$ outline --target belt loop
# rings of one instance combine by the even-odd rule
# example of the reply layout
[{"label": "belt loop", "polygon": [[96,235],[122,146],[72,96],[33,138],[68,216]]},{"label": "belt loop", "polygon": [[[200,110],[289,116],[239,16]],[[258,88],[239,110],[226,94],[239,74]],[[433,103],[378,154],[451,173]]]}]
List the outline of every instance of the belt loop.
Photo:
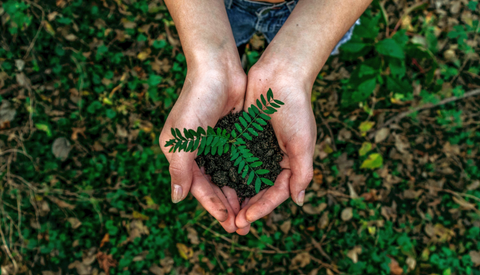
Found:
[{"label": "belt loop", "polygon": [[233,1],[234,0],[224,0],[225,5],[226,9],[230,9],[232,5]]},{"label": "belt loop", "polygon": [[296,5],[298,1],[299,0],[290,0],[292,1],[288,1],[286,4],[286,5],[290,12],[292,12]]}]

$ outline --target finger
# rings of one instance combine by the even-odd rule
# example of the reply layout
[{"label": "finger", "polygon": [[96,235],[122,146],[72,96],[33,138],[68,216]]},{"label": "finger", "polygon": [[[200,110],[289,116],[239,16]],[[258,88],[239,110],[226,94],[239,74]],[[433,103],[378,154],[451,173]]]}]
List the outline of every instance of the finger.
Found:
[{"label": "finger", "polygon": [[216,219],[220,222],[225,222],[229,218],[229,214],[227,208],[220,199],[215,192],[212,186],[206,179],[201,172],[196,164],[193,171],[193,176],[194,180],[190,190],[192,194],[209,213]]},{"label": "finger", "polygon": [[227,186],[223,186],[222,189],[223,193],[225,196],[235,215],[237,215],[240,210],[240,206],[239,202],[238,197],[235,190]]},{"label": "finger", "polygon": [[221,201],[226,208],[227,210],[228,215],[227,220],[223,221],[219,221],[220,225],[229,233],[233,233],[234,232],[238,229],[235,224],[235,219],[236,217],[232,208],[224,194],[220,188],[216,185],[212,183],[210,183],[211,186],[217,196]]},{"label": "finger", "polygon": [[244,228],[250,225],[250,222],[247,221],[246,216],[246,212],[249,207],[254,203],[261,199],[261,198],[267,191],[267,189],[263,189],[265,190],[262,190],[257,194],[254,197],[246,199],[242,204],[242,208],[237,215],[235,223],[238,228]]},{"label": "finger", "polygon": [[236,233],[239,235],[243,236],[248,234],[250,230],[250,226],[251,228],[250,223],[247,227],[243,228],[241,228],[237,229]]},{"label": "finger", "polygon": [[[247,222],[251,223],[267,215],[273,211],[277,207],[282,203],[289,198],[289,183],[291,176],[290,170],[283,170],[277,178],[274,186],[270,187],[260,199],[256,202],[250,205],[247,209],[245,216]],[[235,222],[238,223],[238,221]]]},{"label": "finger", "polygon": [[306,150],[302,150],[302,152],[293,152],[291,155],[289,152],[290,158],[290,164],[292,175],[290,181],[290,191],[292,199],[297,205],[302,206],[304,202],[305,195],[305,191],[308,186],[313,178],[313,150],[310,152]]},{"label": "finger", "polygon": [[183,200],[187,196],[189,191],[192,184],[192,173],[189,171],[193,171],[195,154],[191,153],[184,152],[180,152],[171,156],[169,170],[171,177],[171,185],[172,189],[171,196],[173,203],[177,203]]}]

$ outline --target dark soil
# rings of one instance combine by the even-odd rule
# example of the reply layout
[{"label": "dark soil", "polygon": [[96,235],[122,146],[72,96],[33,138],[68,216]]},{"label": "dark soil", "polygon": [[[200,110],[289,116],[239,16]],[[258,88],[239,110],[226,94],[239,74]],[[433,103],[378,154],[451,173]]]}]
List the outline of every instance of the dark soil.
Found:
[{"label": "dark soil", "polygon": [[[238,172],[238,167],[234,167],[234,161],[230,161],[230,149],[227,154],[211,156],[211,154],[198,156],[196,160],[199,167],[204,167],[207,174],[210,175],[213,183],[220,187],[228,186],[236,190],[238,197],[242,199],[252,197],[256,194],[254,182],[247,186],[248,174],[244,180]],[[263,131],[258,131],[259,137],[252,136],[252,141],[249,141],[244,138],[247,147],[255,157],[257,157],[264,163],[256,169],[266,169],[270,171],[268,174],[262,176],[274,182],[282,170],[279,163],[283,157],[273,129],[270,123],[266,124]],[[220,128],[225,129],[230,132],[235,128],[234,123],[238,123],[239,113],[234,113],[226,116],[219,120],[214,129]],[[269,186],[262,183],[261,190]]]}]

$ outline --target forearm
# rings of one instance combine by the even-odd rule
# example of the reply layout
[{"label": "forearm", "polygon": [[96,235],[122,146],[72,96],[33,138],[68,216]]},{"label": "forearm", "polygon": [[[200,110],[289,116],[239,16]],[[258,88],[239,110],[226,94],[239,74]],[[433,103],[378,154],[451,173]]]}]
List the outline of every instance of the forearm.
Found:
[{"label": "forearm", "polygon": [[331,52],[339,41],[365,10],[371,2],[371,0],[300,0],[290,16],[262,56],[266,62],[280,62],[284,64],[287,62],[298,69],[297,73],[309,79],[312,83],[328,58]]},{"label": "forearm", "polygon": [[226,63],[239,62],[238,54],[223,0],[211,0],[207,1],[191,0],[165,0],[166,4],[173,19],[180,37],[181,43],[189,66],[198,64],[215,66],[217,62]]}]

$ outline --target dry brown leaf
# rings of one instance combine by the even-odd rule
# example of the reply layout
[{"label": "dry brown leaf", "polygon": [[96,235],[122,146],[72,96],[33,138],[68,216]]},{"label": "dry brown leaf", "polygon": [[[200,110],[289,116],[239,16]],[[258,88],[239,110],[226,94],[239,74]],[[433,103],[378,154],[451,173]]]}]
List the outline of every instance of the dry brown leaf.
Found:
[{"label": "dry brown leaf", "polygon": [[290,267],[291,270],[298,269],[298,267],[303,268],[311,262],[311,258],[308,252],[305,252],[298,254],[293,258],[291,262]]},{"label": "dry brown leaf", "polygon": [[99,264],[100,268],[103,269],[106,274],[107,275],[111,274],[109,272],[111,267],[115,268],[117,265],[119,263],[115,260],[114,260],[112,255],[108,255],[100,251],[99,251],[96,256],[97,259]]},{"label": "dry brown leaf", "polygon": [[343,209],[341,214],[341,218],[343,221],[347,221],[351,219],[353,216],[353,209],[350,207],[346,207],[348,208]]},{"label": "dry brown leaf", "polygon": [[70,204],[61,200],[56,198],[57,197],[49,196],[48,197],[49,199],[60,207],[62,208],[66,208],[70,210],[71,210],[75,209],[75,205]]},{"label": "dry brown leaf", "polygon": [[376,132],[375,137],[375,143],[379,143],[385,140],[388,136],[390,132],[388,128],[383,128]]},{"label": "dry brown leaf", "polygon": [[475,266],[480,266],[480,251],[471,251],[470,250],[469,255],[472,261]]},{"label": "dry brown leaf", "polygon": [[302,208],[305,213],[312,215],[316,215],[320,213],[327,208],[327,204],[325,203],[321,203],[321,204],[317,206],[313,206],[313,205],[309,203],[304,205],[303,206]]},{"label": "dry brown leaf", "polygon": [[100,246],[100,248],[104,246],[106,244],[104,243],[110,242],[109,234],[107,232],[101,241]]},{"label": "dry brown leaf", "polygon": [[467,202],[466,200],[459,196],[453,196],[452,198],[455,202],[455,203],[459,204],[461,209],[464,210],[474,210],[476,205],[472,203]]},{"label": "dry brown leaf", "polygon": [[72,228],[72,229],[76,229],[81,226],[82,223],[80,222],[78,218],[72,217],[68,218],[67,221],[71,224]]},{"label": "dry brown leaf", "polygon": [[324,229],[328,226],[329,222],[329,211],[327,211],[323,213],[318,223],[318,227],[321,229]]},{"label": "dry brown leaf", "polygon": [[6,100],[3,100],[1,105],[0,108],[0,127],[1,127],[6,123],[8,123],[14,120],[16,114],[16,110],[12,107],[10,102]]},{"label": "dry brown leaf", "polygon": [[188,229],[187,227],[188,234],[187,236],[191,243],[195,245],[201,244],[200,243],[198,236],[198,235],[195,229],[191,227],[189,227]]},{"label": "dry brown leaf", "polygon": [[407,138],[404,136],[399,135],[395,135],[395,145],[398,151],[402,153],[402,154],[406,154],[407,153],[407,149],[410,148],[410,145]]},{"label": "dry brown leaf", "polygon": [[390,258],[390,262],[389,265],[390,271],[392,275],[401,275],[403,274],[403,270],[399,265],[399,264],[396,260],[391,257],[388,258]]},{"label": "dry brown leaf", "polygon": [[69,153],[71,149],[71,145],[68,139],[64,138],[65,137],[60,137],[55,140],[52,146],[52,152],[55,156],[55,157],[60,159],[64,162],[68,157]]},{"label": "dry brown leaf", "polygon": [[408,265],[408,270],[411,271],[415,270],[416,266],[416,261],[413,257],[409,256],[406,261],[407,267]]},{"label": "dry brown leaf", "polygon": [[288,234],[288,233],[291,228],[291,220],[288,220],[284,222],[280,227],[280,228],[282,231],[283,232],[286,234]]},{"label": "dry brown leaf", "polygon": [[355,246],[354,248],[350,250],[347,254],[347,258],[348,257],[354,262],[352,263],[357,263],[358,261],[358,255],[362,253],[362,247],[360,246]]}]

